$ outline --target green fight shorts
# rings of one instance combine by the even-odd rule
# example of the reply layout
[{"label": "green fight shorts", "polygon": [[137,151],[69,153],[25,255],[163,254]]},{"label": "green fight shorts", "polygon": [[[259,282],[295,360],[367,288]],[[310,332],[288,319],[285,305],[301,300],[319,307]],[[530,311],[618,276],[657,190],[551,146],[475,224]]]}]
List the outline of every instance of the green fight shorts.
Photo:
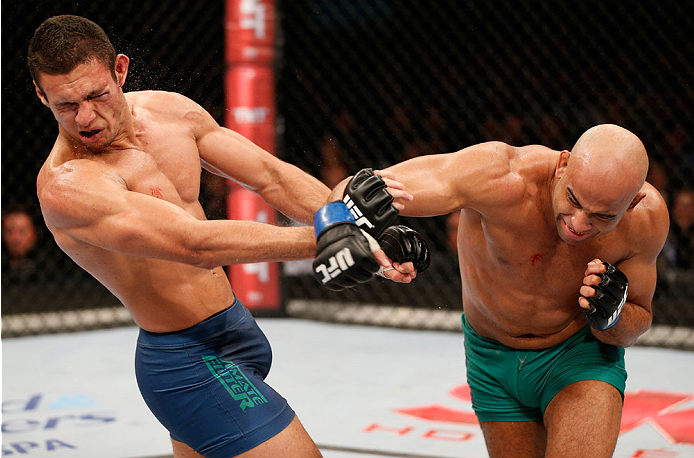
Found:
[{"label": "green fight shorts", "polygon": [[627,375],[624,360],[624,349],[603,343],[596,339],[587,326],[565,341],[552,347],[538,350],[522,350],[508,347],[494,340],[482,337],[470,326],[464,313],[462,319],[464,335],[464,344],[468,383],[471,389],[472,405],[479,421],[529,421],[542,420],[545,409],[554,396],[565,387],[575,382],[585,380],[596,380],[606,382],[619,390],[623,397]]}]

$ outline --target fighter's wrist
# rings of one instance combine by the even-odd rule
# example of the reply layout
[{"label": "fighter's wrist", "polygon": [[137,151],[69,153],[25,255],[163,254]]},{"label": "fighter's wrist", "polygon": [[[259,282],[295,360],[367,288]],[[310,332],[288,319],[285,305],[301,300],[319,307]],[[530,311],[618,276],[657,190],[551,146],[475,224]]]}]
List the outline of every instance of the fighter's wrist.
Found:
[{"label": "fighter's wrist", "polygon": [[336,224],[348,222],[351,223],[355,223],[354,218],[344,202],[338,201],[327,203],[314,214],[313,224],[316,237],[317,239],[323,231]]}]

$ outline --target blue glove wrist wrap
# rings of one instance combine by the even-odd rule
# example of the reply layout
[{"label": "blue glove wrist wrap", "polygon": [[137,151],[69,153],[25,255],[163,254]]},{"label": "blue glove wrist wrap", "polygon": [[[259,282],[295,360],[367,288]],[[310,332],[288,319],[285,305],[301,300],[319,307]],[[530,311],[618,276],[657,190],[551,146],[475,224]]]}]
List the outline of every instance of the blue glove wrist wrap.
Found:
[{"label": "blue glove wrist wrap", "polygon": [[345,204],[340,201],[335,201],[327,204],[320,208],[314,215],[314,219],[313,221],[316,238],[318,238],[323,231],[334,224],[347,221],[355,224],[355,220],[351,213]]}]

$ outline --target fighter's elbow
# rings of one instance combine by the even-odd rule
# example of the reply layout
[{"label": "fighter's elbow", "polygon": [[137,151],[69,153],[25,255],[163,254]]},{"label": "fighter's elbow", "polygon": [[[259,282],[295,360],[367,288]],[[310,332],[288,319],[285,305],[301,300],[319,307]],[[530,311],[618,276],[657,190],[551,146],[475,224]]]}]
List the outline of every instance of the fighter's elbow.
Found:
[{"label": "fighter's elbow", "polygon": [[174,261],[200,268],[211,269],[221,265],[218,254],[219,250],[215,250],[210,236],[206,232],[200,221],[185,221],[188,225],[182,230],[176,231],[167,245],[173,255]]},{"label": "fighter's elbow", "polygon": [[598,336],[599,340],[617,347],[623,348],[627,348],[637,344],[640,338],[648,329],[648,326],[639,330],[631,329],[630,332],[616,332],[611,330],[603,331],[602,336]]},{"label": "fighter's elbow", "polygon": [[616,339],[612,344],[617,347],[623,348],[627,348],[633,346],[638,341],[638,337],[627,337],[629,338],[624,338]]},{"label": "fighter's elbow", "polygon": [[214,254],[212,251],[203,249],[187,249],[184,254],[184,263],[203,269],[212,269],[221,265],[218,258]]}]

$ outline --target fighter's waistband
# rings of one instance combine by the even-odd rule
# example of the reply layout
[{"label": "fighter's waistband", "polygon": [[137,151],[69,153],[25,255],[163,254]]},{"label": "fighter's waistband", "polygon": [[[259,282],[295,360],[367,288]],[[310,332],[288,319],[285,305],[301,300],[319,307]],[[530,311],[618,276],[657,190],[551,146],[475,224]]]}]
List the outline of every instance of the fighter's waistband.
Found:
[{"label": "fighter's waistband", "polygon": [[159,333],[147,331],[141,328],[138,337],[138,345],[143,345],[153,347],[181,347],[190,344],[197,344],[211,340],[226,332],[247,316],[247,310],[240,300],[236,299],[229,307],[214,314],[202,321],[188,328],[176,331]]},{"label": "fighter's waistband", "polygon": [[[477,345],[487,348],[493,348],[502,350],[506,349],[513,351],[519,350],[517,348],[509,347],[496,340],[484,337],[477,333],[469,323],[464,312],[462,315],[462,324],[465,338],[472,341]],[[587,323],[583,328],[579,329],[576,333],[570,336],[565,340],[550,347],[534,350],[526,350],[529,351],[544,351],[553,349],[574,341],[577,340],[590,333],[590,328]]]}]

